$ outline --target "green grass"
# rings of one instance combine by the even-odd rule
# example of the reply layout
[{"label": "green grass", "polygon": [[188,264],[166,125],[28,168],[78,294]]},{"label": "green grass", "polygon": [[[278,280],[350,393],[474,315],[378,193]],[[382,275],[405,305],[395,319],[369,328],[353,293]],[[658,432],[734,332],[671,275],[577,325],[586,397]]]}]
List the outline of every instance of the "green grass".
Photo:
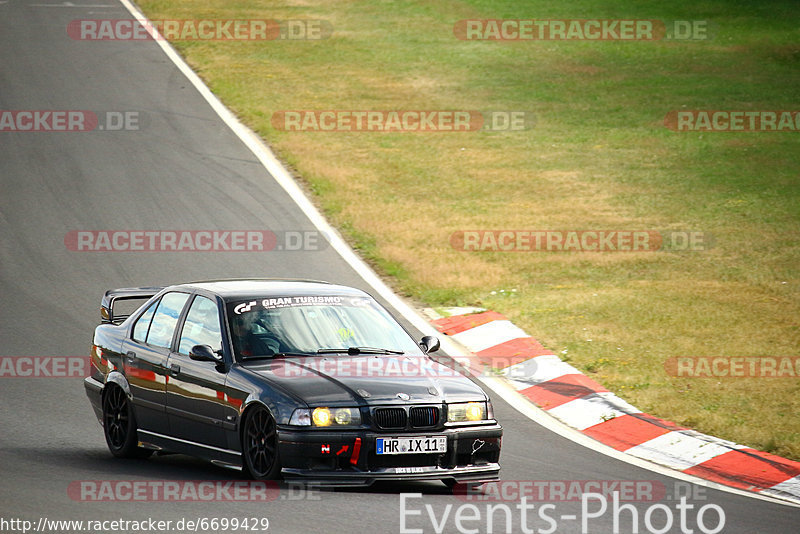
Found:
[{"label": "green grass", "polygon": [[[645,411],[715,435],[800,460],[800,382],[796,379],[678,379],[667,375],[662,364],[672,356],[797,356],[800,332],[800,133],[677,133],[663,126],[668,111],[685,109],[796,110],[800,95],[800,39],[797,2],[619,2],[591,0],[576,3],[469,1],[418,2],[305,0],[286,3],[191,0],[180,2],[144,0],[139,3],[153,19],[232,18],[325,19],[334,26],[332,37],[321,41],[228,42],[178,42],[174,44],[225,103],[266,140],[296,172],[328,216],[359,251],[401,291],[430,306],[479,305],[503,312],[551,349]],[[714,236],[713,247],[708,251],[641,253],[467,253],[450,248],[450,234],[465,229],[507,229],[698,230]],[[471,18],[608,18],[712,21],[716,35],[709,41],[605,42],[462,42],[452,35],[455,21]],[[522,132],[419,133],[279,132],[269,121],[275,111],[299,109],[385,110],[408,109],[522,110],[536,113],[536,127]]]}]

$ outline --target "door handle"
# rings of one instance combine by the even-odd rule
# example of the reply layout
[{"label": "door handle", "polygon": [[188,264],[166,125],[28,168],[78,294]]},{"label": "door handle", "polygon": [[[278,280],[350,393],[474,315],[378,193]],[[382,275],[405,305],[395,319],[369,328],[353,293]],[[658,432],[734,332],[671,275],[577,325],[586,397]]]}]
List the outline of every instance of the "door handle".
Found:
[{"label": "door handle", "polygon": [[136,353],[132,351],[130,351],[126,353],[126,358],[129,364],[130,363],[134,363],[136,359]]},{"label": "door handle", "polygon": [[180,366],[177,364],[172,364],[170,367],[170,374],[173,376],[177,376],[180,372]]}]

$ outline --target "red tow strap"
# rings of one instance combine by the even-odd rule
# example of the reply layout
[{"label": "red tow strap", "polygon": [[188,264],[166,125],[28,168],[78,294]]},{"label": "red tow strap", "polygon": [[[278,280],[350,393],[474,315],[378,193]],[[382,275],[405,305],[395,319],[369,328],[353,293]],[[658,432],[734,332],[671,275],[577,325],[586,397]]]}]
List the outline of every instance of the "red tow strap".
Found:
[{"label": "red tow strap", "polygon": [[354,444],[353,453],[350,459],[350,463],[353,465],[357,465],[361,446],[361,438],[356,438]]}]

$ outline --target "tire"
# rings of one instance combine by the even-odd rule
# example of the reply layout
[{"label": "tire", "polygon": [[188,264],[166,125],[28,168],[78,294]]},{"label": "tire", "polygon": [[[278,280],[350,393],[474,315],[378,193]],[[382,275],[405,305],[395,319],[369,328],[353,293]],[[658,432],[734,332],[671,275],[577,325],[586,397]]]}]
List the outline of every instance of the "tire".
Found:
[{"label": "tire", "polygon": [[249,411],[246,417],[242,434],[242,452],[244,473],[250,478],[260,480],[272,480],[280,477],[281,466],[278,447],[277,428],[274,419],[267,409],[262,407],[255,407]]},{"label": "tire", "polygon": [[115,385],[109,387],[103,396],[103,423],[104,433],[107,445],[113,456],[120,458],[144,458],[150,456],[153,451],[137,447],[137,426],[134,414],[125,392],[119,387]]}]

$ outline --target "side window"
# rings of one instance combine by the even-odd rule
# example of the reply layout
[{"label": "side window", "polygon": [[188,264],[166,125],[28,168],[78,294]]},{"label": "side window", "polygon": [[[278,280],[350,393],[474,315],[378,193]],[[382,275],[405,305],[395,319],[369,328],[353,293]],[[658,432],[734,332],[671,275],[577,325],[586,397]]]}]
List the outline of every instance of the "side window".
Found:
[{"label": "side window", "polygon": [[214,301],[198,295],[194,300],[187,315],[181,334],[178,352],[188,355],[191,348],[195,345],[208,345],[214,350],[220,350],[222,338],[221,339],[220,323],[217,305]]},{"label": "side window", "polygon": [[137,320],[134,326],[132,338],[136,341],[141,342],[145,342],[151,321],[157,305],[158,305],[158,300],[149,306],[148,308]]},{"label": "side window", "polygon": [[179,316],[189,296],[185,293],[172,292],[163,296],[154,314],[146,341],[148,344],[160,347],[169,348],[172,340]]}]

